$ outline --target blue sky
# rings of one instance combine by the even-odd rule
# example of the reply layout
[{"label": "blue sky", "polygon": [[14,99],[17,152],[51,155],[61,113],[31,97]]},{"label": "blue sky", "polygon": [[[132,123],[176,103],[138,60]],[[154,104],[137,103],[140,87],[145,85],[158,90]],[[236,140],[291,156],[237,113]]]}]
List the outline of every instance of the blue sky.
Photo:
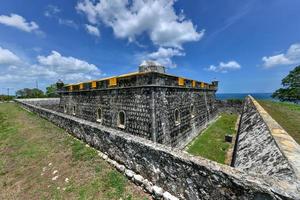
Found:
[{"label": "blue sky", "polygon": [[242,1],[238,0],[228,0],[224,1],[210,0],[185,1],[181,0],[136,0],[132,1],[118,0],[83,0],[61,1],[33,0],[29,1],[19,0],[1,0],[0,12],[0,91],[4,94],[6,88],[12,88],[12,92],[25,87],[35,87],[37,81],[41,89],[61,78],[65,83],[76,82],[135,71],[142,60],[155,60],[168,67],[168,73],[203,81],[209,82],[215,78],[220,81],[219,93],[244,92],[272,92],[280,86],[281,79],[291,70],[300,63],[300,0],[269,0],[265,1],[255,0]]}]

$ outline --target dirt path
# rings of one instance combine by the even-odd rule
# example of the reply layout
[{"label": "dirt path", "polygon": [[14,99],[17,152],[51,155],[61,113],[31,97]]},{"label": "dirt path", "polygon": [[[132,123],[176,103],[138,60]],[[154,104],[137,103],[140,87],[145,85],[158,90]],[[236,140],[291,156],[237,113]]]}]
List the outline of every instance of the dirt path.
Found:
[{"label": "dirt path", "polygon": [[121,174],[114,169],[99,157],[94,149],[87,147],[82,143],[76,140],[61,129],[31,113],[25,111],[13,103],[4,103],[0,105],[0,199],[101,199],[105,200],[112,199],[140,199],[151,199],[141,189],[130,182]]}]

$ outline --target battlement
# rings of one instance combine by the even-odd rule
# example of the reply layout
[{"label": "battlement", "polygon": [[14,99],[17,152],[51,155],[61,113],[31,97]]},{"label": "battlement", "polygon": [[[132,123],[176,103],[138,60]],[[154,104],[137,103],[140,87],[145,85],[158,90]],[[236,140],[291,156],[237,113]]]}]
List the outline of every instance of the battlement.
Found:
[{"label": "battlement", "polygon": [[172,75],[165,73],[165,67],[155,62],[151,61],[144,61],[139,67],[139,71],[122,75],[104,78],[102,79],[66,85],[59,90],[60,93],[69,92],[87,91],[94,90],[113,89],[117,88],[140,87],[170,87],[191,88],[205,90],[211,90],[215,91],[218,89],[218,85],[216,81],[211,83],[207,83],[186,78]]}]

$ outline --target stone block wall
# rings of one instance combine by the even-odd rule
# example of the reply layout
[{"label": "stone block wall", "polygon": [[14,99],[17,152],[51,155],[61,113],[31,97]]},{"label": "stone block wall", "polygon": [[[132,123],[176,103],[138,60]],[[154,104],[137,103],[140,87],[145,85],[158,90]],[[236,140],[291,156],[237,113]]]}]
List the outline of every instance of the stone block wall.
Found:
[{"label": "stone block wall", "polygon": [[[237,137],[232,166],[248,172],[267,175],[275,177],[279,179],[285,179],[291,181],[295,181],[300,178],[297,171],[300,170],[300,147],[268,114],[252,97],[248,96],[245,100]],[[279,136],[273,134],[274,131],[285,132]],[[276,127],[273,131],[274,124]],[[292,164],[296,162],[299,164]],[[288,158],[289,154],[291,159]]]},{"label": "stone block wall", "polygon": [[[154,91],[155,107],[155,122],[157,129],[157,136],[156,140],[160,143],[178,147],[183,148],[190,140],[192,138],[199,134],[199,133],[210,121],[216,117],[217,113],[217,106],[215,106],[215,93],[210,91],[205,91],[192,89],[170,88],[159,88]],[[180,123],[176,125],[175,118],[175,111],[178,110],[180,115]]]},{"label": "stone block wall", "polygon": [[[98,81],[96,89],[87,88],[80,90],[78,85],[71,91],[61,91],[60,112],[64,112],[64,107],[68,108],[66,114],[73,115],[73,107],[76,107],[75,112],[77,117],[94,122],[97,122],[97,109],[101,108],[102,112],[102,119],[101,124],[105,126],[110,127],[160,143],[169,145],[173,147],[183,148],[194,137],[217,115],[217,106],[215,106],[215,96],[216,88],[208,88],[214,86],[206,84],[205,88],[202,88],[199,82],[194,85],[192,80],[184,80],[184,85],[178,86],[178,77],[159,73],[150,72],[118,77],[117,85],[109,88],[107,81]],[[125,114],[126,118],[125,127],[118,126],[118,115],[122,110]],[[175,110],[178,110],[180,117],[180,123],[175,122]],[[193,106],[193,115],[191,110]]]},{"label": "stone block wall", "polygon": [[234,113],[241,114],[243,109],[243,100],[236,99],[238,100],[216,100],[216,105],[218,108],[219,112],[232,113]]},{"label": "stone block wall", "polygon": [[21,105],[44,118],[65,129],[70,133],[106,154],[112,159],[122,164],[127,168],[132,170],[181,199],[195,200],[198,199],[269,199],[300,199],[299,185],[281,180],[273,180],[272,177],[267,177],[256,175],[251,175],[233,168],[204,159],[194,157],[180,151],[175,151],[172,148],[152,142],[148,140],[113,129],[102,126],[98,124],[61,113],[43,108],[18,100]]},{"label": "stone block wall", "polygon": [[[73,115],[73,106],[77,107],[76,108],[76,117],[77,117],[94,122],[96,122],[97,118],[97,109],[101,108],[102,112],[102,125],[125,131],[130,133],[144,138],[151,139],[152,137],[152,130],[151,132],[152,124],[151,113],[152,111],[150,107],[151,99],[151,88],[122,88],[124,89],[112,90],[103,90],[73,93],[66,94],[62,95],[60,103],[61,112],[64,112],[63,108],[66,104],[67,110],[67,114]],[[124,129],[119,127],[117,122],[118,118],[118,114],[121,110],[125,112],[125,120],[126,125]]]}]

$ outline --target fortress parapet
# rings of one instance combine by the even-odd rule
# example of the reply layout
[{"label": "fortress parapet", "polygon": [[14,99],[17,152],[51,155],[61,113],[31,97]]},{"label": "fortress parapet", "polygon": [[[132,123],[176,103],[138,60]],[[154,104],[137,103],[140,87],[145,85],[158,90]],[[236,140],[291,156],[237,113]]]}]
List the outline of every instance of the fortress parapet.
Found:
[{"label": "fortress parapet", "polygon": [[118,76],[115,76],[91,81],[65,85],[59,92],[61,93],[72,92],[76,92],[88,90],[107,89],[115,88],[138,87],[173,87],[190,88],[199,89],[203,90],[216,91],[218,86],[218,81],[213,81],[212,83],[208,83],[194,80],[182,77],[180,77],[168,74],[165,73],[165,67],[160,65],[139,65],[139,71]]}]

